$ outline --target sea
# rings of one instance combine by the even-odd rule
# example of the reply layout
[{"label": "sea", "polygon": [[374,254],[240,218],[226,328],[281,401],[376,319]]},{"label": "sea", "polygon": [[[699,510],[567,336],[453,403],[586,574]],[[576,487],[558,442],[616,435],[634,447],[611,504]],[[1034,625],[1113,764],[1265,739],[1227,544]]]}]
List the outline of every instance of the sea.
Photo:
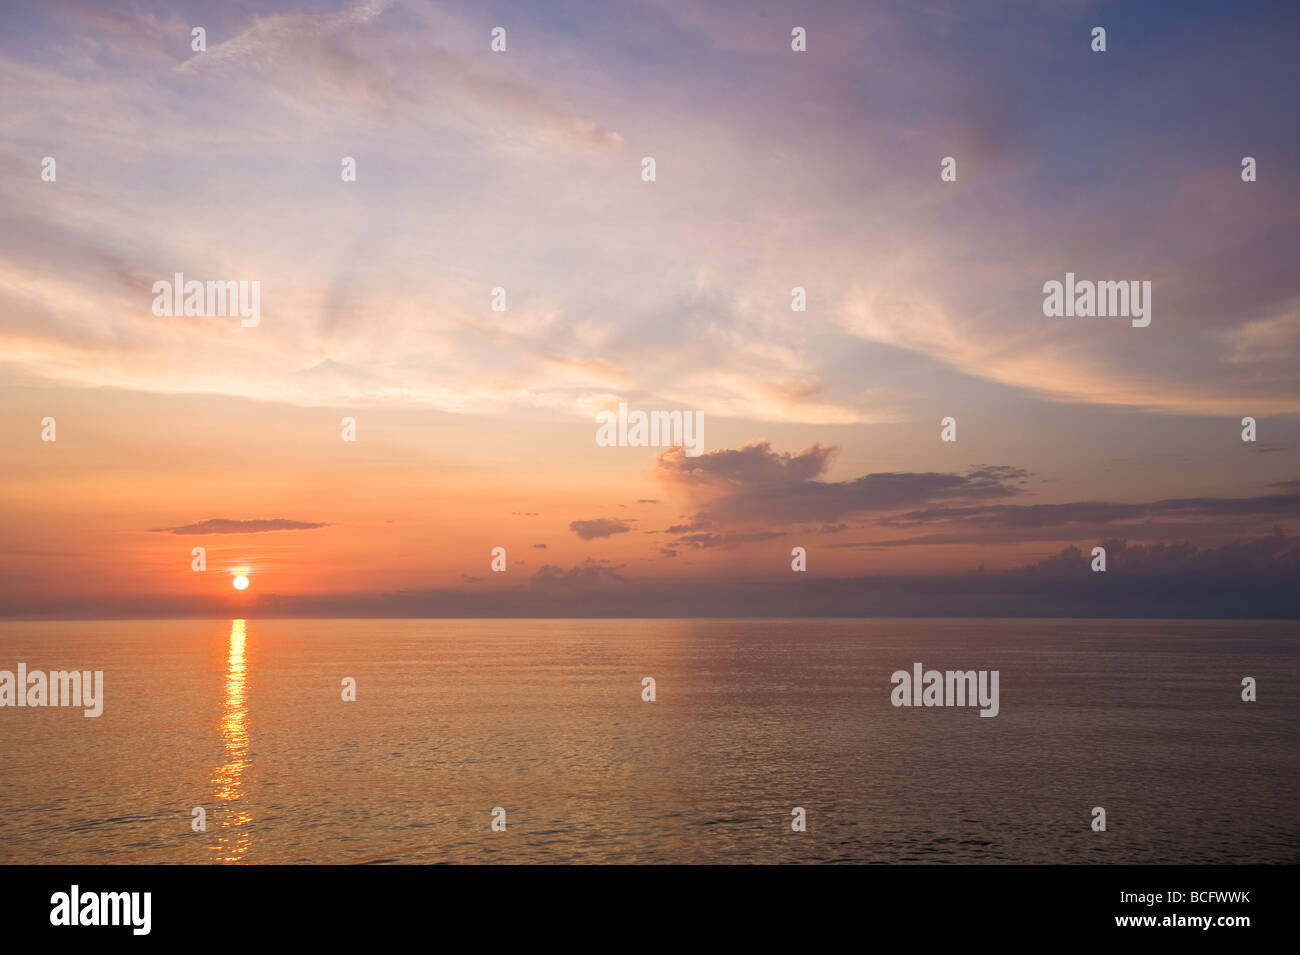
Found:
[{"label": "sea", "polygon": [[[102,715],[88,718],[78,707],[0,707],[0,863],[121,864],[740,863],[1002,864],[1007,863],[1294,863],[1300,860],[1300,626],[1297,622],[1037,619],[217,619],[0,623],[0,669],[103,671]],[[923,669],[998,671],[998,715],[982,718],[978,706],[894,706],[892,674]],[[1247,678],[1256,699],[1242,700]]]}]

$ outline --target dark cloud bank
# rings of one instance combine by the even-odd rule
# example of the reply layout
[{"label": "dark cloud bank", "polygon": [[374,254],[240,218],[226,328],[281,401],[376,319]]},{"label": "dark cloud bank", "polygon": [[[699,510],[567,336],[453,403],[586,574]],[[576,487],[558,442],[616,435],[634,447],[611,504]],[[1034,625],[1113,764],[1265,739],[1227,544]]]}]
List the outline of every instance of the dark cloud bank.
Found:
[{"label": "dark cloud bank", "polygon": [[[693,578],[675,581],[639,579],[621,567],[589,566],[567,569],[547,564],[512,588],[415,590],[369,595],[288,596],[262,593],[240,603],[237,615],[249,617],[749,617],[884,616],[1087,617],[1300,619],[1300,540],[1280,533],[1208,549],[1185,544],[1130,545],[1119,539],[1100,542],[1107,548],[1107,573],[1092,573],[1089,552],[1071,546],[1035,564],[1000,572],[975,571],[943,576],[872,576],[825,578],[813,572],[761,579]],[[229,600],[117,597],[75,605],[14,602],[1,610],[7,617],[32,618],[181,617],[229,617],[237,614]]]}]

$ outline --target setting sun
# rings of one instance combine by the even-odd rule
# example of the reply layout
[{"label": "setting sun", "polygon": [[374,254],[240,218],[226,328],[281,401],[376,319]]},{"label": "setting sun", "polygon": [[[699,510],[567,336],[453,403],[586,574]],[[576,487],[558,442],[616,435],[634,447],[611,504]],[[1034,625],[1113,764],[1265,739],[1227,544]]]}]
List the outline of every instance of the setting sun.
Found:
[{"label": "setting sun", "polygon": [[234,578],[232,582],[235,589],[240,590],[245,590],[249,585],[248,576],[240,575]]}]

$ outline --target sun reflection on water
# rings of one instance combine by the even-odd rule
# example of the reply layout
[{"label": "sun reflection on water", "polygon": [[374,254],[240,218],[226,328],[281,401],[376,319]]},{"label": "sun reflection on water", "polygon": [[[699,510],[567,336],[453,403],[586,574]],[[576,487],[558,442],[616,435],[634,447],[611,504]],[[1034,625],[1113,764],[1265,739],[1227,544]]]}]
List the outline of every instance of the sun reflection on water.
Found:
[{"label": "sun reflection on water", "polygon": [[228,647],[223,714],[220,729],[225,750],[225,762],[215,770],[212,781],[215,798],[227,804],[218,814],[215,842],[209,848],[213,851],[215,862],[238,862],[250,848],[250,833],[247,827],[252,819],[248,809],[239,804],[244,795],[244,774],[249,766],[246,644],[246,621],[242,619],[232,620]]}]

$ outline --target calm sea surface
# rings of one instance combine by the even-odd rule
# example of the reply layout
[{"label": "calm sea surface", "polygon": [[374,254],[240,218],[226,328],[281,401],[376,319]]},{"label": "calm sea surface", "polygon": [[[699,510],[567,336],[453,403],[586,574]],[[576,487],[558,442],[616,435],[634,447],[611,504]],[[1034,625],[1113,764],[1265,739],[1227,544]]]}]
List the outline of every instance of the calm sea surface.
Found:
[{"label": "calm sea surface", "polygon": [[[1300,842],[1300,625],[1254,622],[998,620],[251,620],[0,623],[0,669],[103,669],[105,713],[89,720],[77,709],[0,708],[0,863],[593,862],[1297,862]],[[975,708],[893,708],[889,675],[916,662],[938,669],[999,669],[1001,715],[982,719]],[[1243,676],[1258,680],[1258,703],[1240,701]],[[791,808],[807,810],[807,833],[790,832]],[[1093,806],[1106,808],[1108,832],[1090,831]],[[207,832],[191,832],[191,809],[206,808]],[[641,702],[644,676],[657,680],[657,702]],[[506,809],[507,831],[490,831],[493,807]],[[345,676],[357,680],[357,702],[340,699]]]}]

